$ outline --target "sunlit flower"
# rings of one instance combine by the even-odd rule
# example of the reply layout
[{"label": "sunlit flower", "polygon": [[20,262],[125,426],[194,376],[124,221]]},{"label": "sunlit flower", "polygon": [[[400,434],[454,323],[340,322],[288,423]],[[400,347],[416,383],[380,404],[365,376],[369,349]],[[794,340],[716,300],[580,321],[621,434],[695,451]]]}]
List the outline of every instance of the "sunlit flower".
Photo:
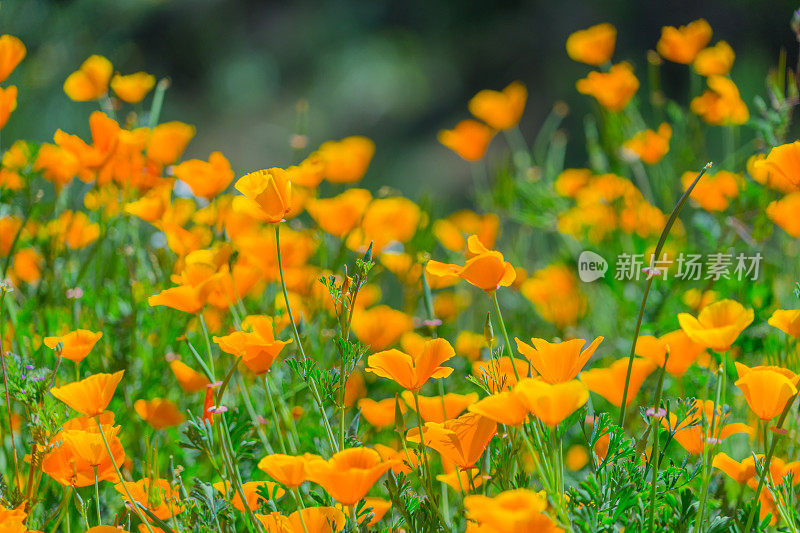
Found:
[{"label": "sunlit flower", "polygon": [[412,201],[401,197],[387,197],[373,200],[368,206],[361,221],[360,227],[353,231],[347,241],[347,246],[351,249],[364,253],[372,243],[374,256],[380,253],[389,245],[396,242],[403,243],[409,242],[415,234],[422,218],[422,213],[419,206]]},{"label": "sunlit flower", "polygon": [[494,497],[490,497],[482,495],[470,495],[463,498],[468,517],[489,528],[491,533],[523,533],[530,532],[553,533],[563,531],[544,512],[548,506],[547,500],[544,495],[525,488],[504,491]]},{"label": "sunlit flower", "polygon": [[346,236],[358,226],[368,206],[372,200],[372,195],[368,190],[353,188],[346,191],[337,196],[331,198],[311,201],[306,207],[307,211],[323,231],[329,234],[340,238]]},{"label": "sunlit flower", "polygon": [[321,459],[309,461],[306,466],[308,474],[308,479],[320,485],[337,501],[345,505],[354,505],[361,500],[383,474],[392,467],[392,462],[384,462],[376,451],[365,447],[346,449],[336,453],[327,461]]},{"label": "sunlit flower", "polygon": [[[621,406],[629,359],[625,357],[617,360],[605,368],[595,368],[583,371],[580,376],[580,380],[584,383],[590,391],[600,395],[617,407]],[[626,403],[628,407],[634,400],[645,379],[655,370],[656,365],[648,359],[634,358]]]},{"label": "sunlit flower", "polygon": [[693,342],[683,330],[679,329],[665,334],[658,338],[650,335],[638,336],[635,353],[652,361],[659,367],[663,366],[666,358],[666,372],[677,377],[683,375],[705,350],[704,346]]},{"label": "sunlit flower", "polygon": [[172,164],[181,156],[189,142],[193,137],[196,131],[194,126],[177,121],[160,123],[150,133],[146,156],[159,164],[165,165]]},{"label": "sunlit flower", "polygon": [[363,398],[358,401],[358,407],[362,416],[366,421],[377,429],[382,429],[394,424],[395,420],[395,414],[398,404],[401,412],[403,412],[407,410],[404,402],[399,402],[394,398],[387,398],[382,400],[376,401],[369,398]]},{"label": "sunlit flower", "polygon": [[697,55],[711,40],[712,30],[707,21],[703,19],[699,19],[684,26],[677,27],[669,26],[663,27],[661,37],[657,44],[657,51],[664,58],[674,62],[689,65]]},{"label": "sunlit flower", "polygon": [[163,398],[154,398],[151,400],[145,400],[141,399],[134,401],[134,408],[137,414],[151,426],[155,429],[162,429],[179,425],[183,422],[185,418],[174,402]]},{"label": "sunlit flower", "polygon": [[110,81],[110,87],[119,98],[124,101],[132,104],[140,102],[155,86],[155,77],[145,72],[139,72],[128,75],[115,74]]},{"label": "sunlit flower", "polygon": [[744,375],[740,369],[739,379],[734,383],[743,393],[748,404],[755,415],[762,420],[770,420],[783,412],[787,404],[798,392],[797,386],[800,381],[800,376],[789,377],[784,373],[768,368],[756,368],[749,369]]},{"label": "sunlit flower", "polygon": [[724,452],[719,452],[714,457],[712,463],[712,467],[722,470],[726,474],[735,481],[740,484],[745,484],[757,474],[754,456],[749,455],[739,462],[733,459]]},{"label": "sunlit flower", "polygon": [[800,181],[800,141],[793,142],[773,147],[766,156],[757,157],[751,164],[748,160],[748,168],[756,180],[767,185],[772,188],[785,193],[797,192]]},{"label": "sunlit flower", "polygon": [[[706,175],[695,185],[690,197],[704,209],[708,211],[723,211],[728,208],[731,199],[737,198],[744,183],[742,176],[732,172],[722,170],[712,175]],[[684,190],[688,188],[696,178],[697,172],[689,171],[682,175],[681,180]]]},{"label": "sunlit flower", "polygon": [[660,124],[657,131],[648,129],[638,133],[632,138],[624,143],[624,148],[634,153],[643,162],[649,164],[656,164],[669,152],[669,144],[672,134],[672,127],[666,122]]},{"label": "sunlit flower", "polygon": [[437,480],[450,486],[455,490],[463,493],[468,491],[473,487],[478,488],[483,482],[483,477],[478,468],[473,468],[465,470],[456,468],[445,474],[436,475]]},{"label": "sunlit flower", "polygon": [[[435,422],[440,423],[457,417],[469,406],[477,401],[478,397],[477,393],[460,394],[454,393],[448,393],[442,396],[427,397],[418,395],[420,415],[424,422]],[[400,395],[404,401],[412,410],[416,411],[416,404],[411,391],[405,391]]]},{"label": "sunlit flower", "polygon": [[434,339],[425,342],[424,347],[416,353],[408,354],[395,349],[379,352],[369,356],[366,371],[394,381],[408,390],[418,390],[431,378],[437,379],[449,376],[452,372],[453,368],[439,366],[456,355],[452,347],[445,339]]},{"label": "sunlit flower", "polygon": [[380,305],[368,309],[354,312],[352,327],[354,333],[362,343],[368,345],[374,350],[383,350],[395,344],[403,334],[413,329],[413,320],[406,314],[384,305]]},{"label": "sunlit flower", "polygon": [[359,181],[365,174],[375,152],[375,146],[372,140],[362,136],[351,136],[338,141],[328,141],[322,144],[317,153],[324,163],[324,171],[325,179],[332,183],[351,183]]},{"label": "sunlit flower", "polygon": [[110,402],[117,387],[123,376],[124,371],[119,371],[113,374],[100,373],[92,375],[82,380],[74,382],[58,387],[54,387],[50,389],[52,395],[83,415],[91,417],[101,414],[106,408]]},{"label": "sunlit flower", "polygon": [[740,125],[746,123],[749,118],[749,112],[746,105],[740,96],[739,91],[734,82],[728,78],[721,76],[712,76],[707,79],[709,89],[700,96],[694,98],[691,103],[691,111],[702,117],[705,122],[712,125]]},{"label": "sunlit flower", "polygon": [[230,164],[223,154],[219,152],[212,152],[209,157],[208,162],[196,159],[185,161],[174,167],[174,175],[179,179],[189,185],[195,195],[209,199],[214,197],[226,189],[235,176]]},{"label": "sunlit flower", "polygon": [[551,427],[555,427],[587,402],[589,398],[589,392],[585,383],[575,380],[552,384],[538,379],[527,379],[522,381],[514,388],[514,392],[531,413],[547,425]]},{"label": "sunlit flower", "polygon": [[246,320],[248,326],[252,327],[253,332],[236,331],[227,336],[221,337],[214,336],[212,340],[219,345],[222,351],[242,358],[242,363],[255,374],[263,374],[267,372],[284,347],[293,340],[279,341],[275,339],[273,321],[270,317],[250,315]]},{"label": "sunlit flower", "polygon": [[746,309],[736,301],[726,299],[713,303],[702,310],[697,318],[687,313],[679,313],[678,319],[682,329],[692,341],[718,352],[727,351],[740,334],[753,320],[754,314],[752,309]]},{"label": "sunlit flower", "polygon": [[438,134],[438,139],[440,143],[454,151],[454,152],[467,161],[478,161],[483,158],[495,132],[489,127],[475,120],[468,119],[460,121],[452,130],[441,130]]},{"label": "sunlit flower", "polygon": [[702,76],[727,75],[730,71],[733,65],[735,57],[734,51],[726,41],[719,41],[716,45],[701,50],[696,56],[693,63],[693,67],[696,72]]},{"label": "sunlit flower", "polygon": [[319,460],[319,456],[311,454],[307,454],[300,456],[293,456],[282,454],[272,454],[261,459],[258,464],[258,468],[265,472],[277,482],[288,488],[294,488],[299,486],[308,479],[308,475],[306,466],[309,462]]},{"label": "sunlit flower", "polygon": [[577,81],[576,86],[578,92],[592,96],[604,107],[612,111],[620,111],[624,109],[635,94],[639,87],[639,83],[629,63],[620,63],[611,67],[608,72],[590,72],[587,77]]},{"label": "sunlit flower", "polygon": [[529,410],[524,402],[522,396],[515,390],[513,391],[505,391],[492,394],[469,406],[469,411],[478,414],[496,422],[502,424],[509,426],[519,426],[525,422],[528,418]]},{"label": "sunlit flower", "polygon": [[800,310],[787,310],[777,309],[768,320],[768,324],[779,329],[789,335],[796,338],[800,337]]},{"label": "sunlit flower", "polygon": [[522,82],[514,81],[501,91],[483,90],[476,94],[469,102],[468,107],[471,114],[496,130],[506,130],[514,127],[520,122],[527,98],[527,89]]},{"label": "sunlit flower", "polygon": [[[473,468],[496,432],[496,422],[475,413],[467,413],[458,418],[439,423],[428,422],[423,427],[422,432],[425,445],[439,452],[443,459],[449,461],[462,469]],[[407,433],[407,440],[411,442],[420,442],[419,428],[412,428]]]},{"label": "sunlit flower", "polygon": [[102,332],[95,332],[79,329],[62,336],[56,337],[46,337],[42,340],[48,348],[55,349],[59,342],[63,345],[60,355],[77,363],[84,359],[103,335]]},{"label": "sunlit flower", "polygon": [[78,70],[69,75],[64,83],[63,89],[69,98],[76,101],[85,101],[96,100],[102,96],[107,92],[109,83],[113,69],[111,62],[103,56],[93,55],[84,61]]},{"label": "sunlit flower", "polygon": [[583,30],[576,31],[569,36],[566,42],[566,47],[567,53],[572,60],[595,66],[599,66],[604,64],[611,60],[615,48],[617,31],[614,26],[608,23],[602,23]]},{"label": "sunlit flower", "polygon": [[134,502],[148,508],[159,520],[167,520],[183,511],[184,507],[181,503],[180,493],[177,488],[172,487],[166,479],[155,479],[145,478],[135,482],[125,482],[125,487],[120,482],[114,487],[128,505],[133,504],[128,497],[128,491]]},{"label": "sunlit flower", "polygon": [[457,276],[467,281],[473,285],[486,291],[491,292],[502,286],[508,286],[514,281],[516,274],[512,264],[504,259],[502,253],[493,250],[489,250],[478,240],[477,236],[473,235],[468,238],[468,252],[473,256],[462,266],[430,260],[426,266],[427,272],[437,276]]},{"label": "sunlit flower", "polygon": [[542,379],[548,383],[562,383],[571,381],[579,374],[599,345],[603,341],[603,337],[598,337],[587,346],[585,341],[581,339],[573,339],[568,341],[551,343],[543,339],[535,338],[531,339],[533,346],[527,344],[517,338],[515,340],[519,352],[529,360]]},{"label": "sunlit flower", "polygon": [[674,432],[674,439],[691,454],[700,455],[708,443],[725,440],[732,435],[743,433],[750,435],[753,431],[747,424],[737,423],[723,424],[723,412],[719,406],[715,416],[714,409],[714,402],[710,400],[695,400],[693,407],[693,412],[678,424],[677,416],[673,413],[669,413],[668,418],[662,418],[662,425]]}]

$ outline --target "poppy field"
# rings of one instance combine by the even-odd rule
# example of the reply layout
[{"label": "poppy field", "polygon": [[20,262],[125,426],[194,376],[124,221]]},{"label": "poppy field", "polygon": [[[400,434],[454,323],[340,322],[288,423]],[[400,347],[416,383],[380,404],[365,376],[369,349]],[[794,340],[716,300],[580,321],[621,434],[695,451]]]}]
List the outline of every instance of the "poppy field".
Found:
[{"label": "poppy field", "polygon": [[[0,135],[0,363],[0,532],[480,533],[689,531],[700,532],[800,531],[800,214],[800,146],[792,120],[800,95],[793,51],[777,56],[755,99],[744,98],[737,85],[735,44],[718,39],[706,19],[665,27],[635,61],[616,55],[617,28],[604,22],[566,36],[563,57],[586,69],[564,100],[586,99],[592,106],[577,132],[563,129],[571,108],[559,100],[532,133],[519,127],[535,80],[502,80],[463,103],[463,121],[444,124],[430,143],[461,163],[472,206],[448,213],[436,195],[404,195],[392,186],[361,186],[381,145],[360,134],[324,140],[303,129],[308,108],[298,104],[291,162],[264,161],[262,167],[238,174],[223,145],[201,160],[183,155],[198,130],[187,122],[162,120],[171,84],[146,72],[122,73],[98,50],[63,80],[64,105],[85,106],[89,136],[58,129],[46,143]],[[0,129],[15,118],[18,93],[14,71],[26,58],[26,44],[11,34],[0,37]],[[582,167],[567,166],[567,144],[581,152]],[[784,28],[800,37],[800,12]],[[667,72],[682,84],[663,84]]]}]

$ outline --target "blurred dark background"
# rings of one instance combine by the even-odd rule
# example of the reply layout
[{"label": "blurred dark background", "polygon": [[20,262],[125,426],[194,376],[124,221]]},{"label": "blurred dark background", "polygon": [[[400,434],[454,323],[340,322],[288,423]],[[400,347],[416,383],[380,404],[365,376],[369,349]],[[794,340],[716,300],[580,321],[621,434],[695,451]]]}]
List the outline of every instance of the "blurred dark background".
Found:
[{"label": "blurred dark background", "polygon": [[[572,110],[564,126],[569,131],[568,164],[584,165],[581,117],[590,110],[589,98],[577,93],[573,84],[590,69],[569,60],[563,46],[570,32],[607,20],[619,29],[614,61],[631,60],[642,83],[646,85],[645,52],[655,47],[662,25],[680,25],[704,16],[714,28],[712,43],[726,39],[738,54],[732,74],[749,105],[756,94],[763,93],[764,77],[785,47],[792,65],[796,59],[796,42],[788,24],[799,0],[651,0],[606,1],[576,0],[511,2],[410,0],[402,2],[373,2],[349,0],[278,2],[216,0],[90,0],[50,2],[42,0],[4,0],[0,6],[1,31],[19,36],[28,47],[28,57],[9,81],[22,87],[18,108],[2,134],[3,140],[19,138],[49,141],[57,128],[87,136],[87,117],[97,104],[70,102],[61,89],[65,77],[93,52],[107,56],[122,74],[143,70],[172,80],[161,119],[186,121],[199,129],[186,155],[203,158],[217,148],[229,157],[237,173],[290,163],[289,137],[296,127],[298,99],[308,100],[310,147],[329,139],[360,133],[376,140],[378,150],[364,184],[373,188],[388,183],[409,195],[422,191],[450,192],[452,198],[463,197],[471,181],[467,165],[435,141],[437,131],[467,117],[466,101],[481,88],[499,89],[516,78],[526,83],[531,97],[521,127],[529,141],[556,100],[564,100]],[[675,98],[684,100],[689,76],[684,66],[669,65],[663,73],[665,89]]]}]

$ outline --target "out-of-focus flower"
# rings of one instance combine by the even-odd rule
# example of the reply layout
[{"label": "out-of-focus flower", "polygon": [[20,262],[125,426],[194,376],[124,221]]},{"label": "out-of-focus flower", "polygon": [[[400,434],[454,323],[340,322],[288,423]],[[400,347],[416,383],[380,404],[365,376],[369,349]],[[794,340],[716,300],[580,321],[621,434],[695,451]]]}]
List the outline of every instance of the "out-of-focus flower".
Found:
[{"label": "out-of-focus flower", "polygon": [[795,238],[800,237],[800,217],[796,216],[800,208],[800,192],[794,192],[787,195],[783,198],[772,202],[767,206],[766,212],[769,219],[783,229],[786,233]]},{"label": "out-of-focus flower", "polygon": [[395,242],[406,243],[415,235],[423,215],[418,205],[412,201],[401,197],[390,197],[386,198],[374,199],[368,206],[361,221],[361,225],[352,232],[346,242],[350,249],[364,253],[372,243],[374,256],[382,252],[387,246]]},{"label": "out-of-focus flower", "polygon": [[355,311],[351,327],[359,340],[363,343],[370,346],[373,350],[383,350],[396,343],[403,334],[413,329],[413,320],[406,314],[385,305],[379,305],[366,310]]},{"label": "out-of-focus flower", "polygon": [[635,353],[652,361],[659,367],[663,366],[666,358],[666,371],[672,375],[677,376],[683,375],[694,362],[698,359],[705,349],[703,345],[693,342],[683,330],[679,329],[665,334],[658,338],[650,335],[638,336]]},{"label": "out-of-focus flower", "polygon": [[24,58],[26,54],[26,48],[23,42],[15,36],[5,34],[0,37],[0,83],[6,80],[8,77]]},{"label": "out-of-focus flower", "polygon": [[[731,172],[722,170],[713,175],[707,175],[696,184],[691,194],[691,199],[695,201],[704,209],[708,211],[723,211],[728,208],[731,199],[737,198],[744,181],[741,175]],[[697,173],[693,171],[683,173],[681,180],[683,186],[686,190],[696,178]]]},{"label": "out-of-focus flower", "polygon": [[554,188],[557,193],[564,197],[575,198],[579,192],[585,188],[592,180],[593,174],[590,169],[582,168],[569,168],[562,171],[556,179],[554,183]]},{"label": "out-of-focus flower", "polygon": [[366,371],[394,381],[406,389],[415,391],[419,389],[431,378],[437,379],[449,376],[452,372],[453,368],[440,366],[444,362],[455,356],[455,351],[446,339],[433,339],[425,342],[420,351],[410,354],[405,353],[395,349],[379,352],[369,356]]},{"label": "out-of-focus flower", "polygon": [[324,176],[330,183],[353,183],[362,179],[370,163],[375,151],[374,141],[362,136],[351,136],[338,141],[328,141],[322,144],[317,153],[325,165]]},{"label": "out-of-focus flower", "polygon": [[469,119],[460,121],[452,130],[441,130],[438,134],[438,139],[440,143],[454,151],[459,156],[467,161],[478,161],[483,158],[490,143],[495,133],[491,128],[475,120]]},{"label": "out-of-focus flower", "polygon": [[603,341],[603,337],[598,337],[587,346],[583,339],[573,339],[568,341],[551,343],[543,339],[531,338],[533,347],[515,337],[518,351],[526,357],[545,382],[552,384],[570,382],[579,374],[599,345]]},{"label": "out-of-focus flower", "polygon": [[179,425],[184,421],[185,417],[178,409],[174,402],[167,399],[159,398],[154,398],[151,400],[138,399],[134,404],[134,408],[137,414],[151,426],[155,429],[162,429]]},{"label": "out-of-focus flower", "polygon": [[789,335],[796,338],[800,337],[800,310],[787,310],[777,309],[768,320],[768,324],[779,329]]},{"label": "out-of-focus flower", "polygon": [[[517,373],[521,379],[529,376],[531,371],[530,364],[522,359],[512,358],[507,356],[503,356],[486,361],[477,361],[473,363],[472,370],[473,375],[480,380],[486,379],[489,389],[494,392],[498,392],[502,390],[512,389],[518,382],[516,375]],[[516,367],[516,374],[514,369]]]},{"label": "out-of-focus flower", "polygon": [[17,108],[17,87],[12,85],[6,88],[0,88],[0,129],[2,129],[6,124],[11,114]]},{"label": "out-of-focus flower", "polygon": [[[160,520],[168,520],[183,511],[184,507],[180,503],[181,499],[179,490],[173,487],[166,479],[155,479],[145,478],[135,482],[125,482],[125,488],[120,482],[114,487],[129,506],[135,502],[147,508]],[[134,502],[128,497],[129,492]]]},{"label": "out-of-focus flower", "polygon": [[520,285],[520,293],[534,305],[537,312],[547,321],[561,328],[575,325],[580,317],[585,314],[587,305],[587,298],[578,285],[578,280],[572,270],[561,264],[553,264],[537,271]]},{"label": "out-of-focus flower", "polygon": [[393,463],[384,461],[376,451],[365,447],[345,449],[336,453],[327,461],[321,459],[309,461],[306,466],[309,480],[322,486],[332,498],[344,505],[354,505],[360,501],[384,473],[391,468]]},{"label": "out-of-focus flower", "polygon": [[290,166],[286,170],[289,176],[289,179],[294,185],[311,189],[316,188],[325,177],[325,161],[319,153],[320,152],[314,152],[297,165]]},{"label": "out-of-focus flower", "polygon": [[575,380],[552,384],[538,379],[527,379],[518,383],[513,391],[531,413],[544,423],[552,428],[556,426],[585,404],[589,398],[589,392],[585,383]]},{"label": "out-of-focus flower", "polygon": [[726,299],[713,303],[702,310],[697,318],[687,313],[679,313],[678,319],[682,329],[692,341],[718,352],[728,351],[739,335],[753,320],[754,314],[752,309],[746,309],[740,304],[734,300]]},{"label": "out-of-focus flower", "polygon": [[482,352],[484,348],[488,347],[485,335],[480,333],[465,330],[461,330],[456,338],[454,347],[457,354],[464,357],[473,362],[479,360]]},{"label": "out-of-focus flower", "polygon": [[592,96],[604,107],[612,111],[620,111],[624,109],[636,93],[639,87],[639,83],[630,64],[624,62],[612,66],[608,72],[591,72],[584,78],[577,81],[576,86],[578,92]]},{"label": "out-of-focus flower", "polygon": [[30,247],[21,249],[15,253],[11,267],[11,272],[15,278],[29,284],[36,283],[41,277],[41,272],[43,260],[39,253],[33,248]]},{"label": "out-of-focus flower", "polygon": [[127,75],[115,74],[110,81],[110,87],[119,98],[124,101],[132,104],[140,102],[151,91],[155,85],[155,77],[145,72],[139,72]]},{"label": "out-of-focus flower", "polygon": [[[475,413],[467,413],[458,418],[439,423],[427,422],[422,429],[423,441],[425,445],[439,452],[443,459],[452,463],[461,469],[473,468],[496,432],[496,422]],[[420,435],[419,428],[412,428],[407,433],[407,439],[411,442],[420,442]]]},{"label": "out-of-focus flower", "polygon": [[721,41],[712,47],[705,48],[698,53],[694,60],[693,65],[694,70],[699,74],[703,76],[708,76],[719,75],[723,76],[729,73],[734,63],[735,55],[733,50],[726,41]]},{"label": "out-of-focus flower", "polygon": [[722,470],[728,476],[739,484],[745,484],[756,475],[755,458],[751,455],[747,456],[740,462],[733,459],[724,452],[719,452],[714,457],[712,463],[712,467]]},{"label": "out-of-focus flower", "polygon": [[576,444],[570,447],[567,451],[564,458],[565,465],[570,471],[577,472],[584,468],[589,462],[589,454],[587,449],[584,445]]},{"label": "out-of-focus flower", "polygon": [[[584,383],[590,391],[600,395],[617,407],[621,407],[629,359],[625,357],[617,360],[605,368],[595,368],[583,371],[580,376],[580,380]],[[634,358],[630,379],[626,405],[630,405],[647,377],[655,370],[656,365],[648,359]]]},{"label": "out-of-focus flower", "polygon": [[515,127],[519,122],[524,111],[528,93],[525,85],[518,81],[514,81],[501,91],[483,90],[476,94],[469,102],[468,107],[471,114],[496,130],[505,130]]},{"label": "out-of-focus flower", "polygon": [[745,433],[749,435],[753,430],[747,424],[737,423],[723,424],[723,411],[718,407],[715,415],[714,410],[714,402],[710,400],[695,400],[692,413],[679,423],[674,413],[669,413],[668,418],[661,418],[662,425],[674,432],[674,438],[680,445],[690,453],[696,455],[701,455],[707,444],[713,442],[721,441],[735,434]]},{"label": "out-of-focus flower", "polygon": [[748,169],[756,180],[776,190],[786,193],[797,192],[800,185],[800,141],[780,145],[772,148],[767,156],[754,156],[748,162]]},{"label": "out-of-focus flower", "polygon": [[55,337],[46,337],[42,340],[48,348],[55,349],[60,342],[62,345],[62,349],[59,355],[78,363],[84,359],[103,335],[103,332],[94,332],[87,330],[79,329],[61,336]]},{"label": "out-of-focus flower", "polygon": [[684,26],[677,27],[669,26],[663,27],[661,37],[657,44],[657,51],[664,58],[674,62],[688,65],[692,63],[697,55],[709,42],[712,36],[712,30],[706,19],[699,19]]},{"label": "out-of-focus flower", "polygon": [[110,61],[104,57],[99,55],[92,55],[82,63],[78,70],[70,74],[65,81],[63,88],[68,97],[75,101],[88,101],[95,100],[106,94],[111,76],[113,71],[113,67]]},{"label": "out-of-focus flower", "polygon": [[448,473],[437,475],[436,479],[441,482],[447,484],[455,490],[465,494],[472,487],[478,488],[483,482],[483,477],[478,468],[473,468],[468,470],[454,469]]},{"label": "out-of-focus flower", "polygon": [[446,249],[456,252],[465,252],[468,236],[474,234],[483,245],[489,249],[494,248],[499,229],[499,217],[492,213],[481,215],[469,210],[463,210],[454,213],[446,218],[435,221],[433,225],[433,232],[437,239]]},{"label": "out-of-focus flower", "polygon": [[210,383],[207,377],[193,369],[181,361],[177,360],[173,360],[169,362],[170,368],[175,376],[181,389],[188,393],[197,392],[206,388]]},{"label": "out-of-focus flower", "polygon": [[723,76],[712,76],[707,79],[709,89],[700,96],[694,98],[691,103],[691,111],[700,116],[707,123],[713,125],[740,125],[746,123],[749,118],[749,112],[746,105],[740,96],[739,90],[733,81]]},{"label": "out-of-focus flower", "polygon": [[615,48],[617,32],[616,28],[608,23],[602,23],[583,30],[576,31],[569,36],[566,42],[566,50],[568,55],[572,60],[595,66],[600,66],[611,60]]},{"label": "out-of-focus flower", "polygon": [[521,488],[503,492],[493,497],[481,495],[470,495],[463,498],[468,517],[478,522],[480,526],[488,528],[478,530],[482,532],[487,531],[493,533],[517,533],[530,532],[553,533],[563,531],[544,513],[548,506],[546,496],[528,489]]},{"label": "out-of-focus flower", "polygon": [[368,206],[372,200],[372,195],[368,190],[353,188],[331,198],[312,201],[305,207],[309,214],[323,231],[331,235],[342,238],[347,235],[358,226]]},{"label": "out-of-focus flower", "polygon": [[292,339],[285,341],[277,341],[274,336],[273,320],[269,317],[250,315],[243,324],[253,328],[253,332],[241,331],[236,331],[226,336],[220,337],[214,336],[212,340],[225,352],[242,358],[242,363],[251,371],[259,375],[267,372],[281,351]]},{"label": "out-of-focus flower", "polygon": [[514,281],[516,274],[512,264],[504,259],[502,253],[487,249],[478,239],[476,235],[471,235],[467,242],[468,252],[472,257],[462,266],[430,260],[426,266],[426,271],[436,276],[457,276],[467,281],[473,285],[490,293],[503,286],[509,286]]},{"label": "out-of-focus flower", "polygon": [[657,131],[648,129],[638,133],[632,138],[624,143],[624,148],[632,152],[645,163],[650,164],[656,164],[669,152],[669,144],[672,134],[672,128],[667,122],[660,124]]},{"label": "out-of-focus flower", "polygon": [[[262,490],[278,498],[282,497],[286,491],[276,485],[278,484],[267,481],[251,481],[240,484],[248,507],[252,511],[257,510],[261,502],[266,502],[266,500],[260,493]],[[218,482],[211,485],[225,496],[227,492],[232,492],[232,496],[230,500],[231,505],[241,512],[245,512],[245,508],[240,495],[238,491],[234,489],[230,482]]]},{"label": "out-of-focus flower", "polygon": [[[442,396],[427,397],[418,395],[420,415],[424,422],[435,422],[440,423],[457,417],[470,405],[475,403],[478,399],[477,393],[460,394],[454,393],[448,393]],[[411,391],[405,391],[400,395],[404,401],[412,410],[416,411],[416,405]]]},{"label": "out-of-focus flower", "polygon": [[195,195],[209,199],[214,197],[225,190],[234,178],[234,174],[229,162],[221,152],[212,152],[209,157],[208,162],[196,159],[185,161],[174,167],[174,175],[189,186]]},{"label": "out-of-focus flower", "polygon": [[147,157],[156,162],[162,165],[166,165],[174,163],[184,151],[190,140],[194,137],[196,130],[194,126],[177,121],[172,121],[159,124],[150,132],[149,142],[147,146]]},{"label": "out-of-focus flower", "polygon": [[120,371],[113,374],[100,373],[92,375],[82,380],[74,382],[58,387],[54,387],[50,389],[52,395],[85,416],[94,417],[102,413],[110,402],[117,387],[123,376],[124,371]]}]

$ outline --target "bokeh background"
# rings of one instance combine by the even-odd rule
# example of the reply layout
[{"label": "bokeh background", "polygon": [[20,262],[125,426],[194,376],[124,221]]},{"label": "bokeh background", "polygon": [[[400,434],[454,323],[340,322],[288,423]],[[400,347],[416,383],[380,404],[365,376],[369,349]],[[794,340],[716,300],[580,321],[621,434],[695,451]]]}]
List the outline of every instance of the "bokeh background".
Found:
[{"label": "bokeh background", "polygon": [[[467,199],[471,178],[465,163],[435,141],[437,131],[467,117],[466,102],[481,88],[499,89],[517,78],[527,84],[531,96],[521,128],[530,141],[555,101],[566,101],[571,111],[563,126],[571,137],[567,150],[568,165],[583,166],[582,116],[590,110],[591,100],[574,90],[575,80],[585,75],[588,67],[569,61],[563,45],[570,32],[607,20],[619,28],[615,61],[630,60],[645,83],[645,52],[654,47],[663,25],[679,25],[704,16],[714,28],[713,42],[726,39],[738,54],[732,74],[748,103],[763,90],[765,74],[777,62],[780,49],[787,49],[790,65],[797,61],[797,43],[788,25],[798,0],[647,0],[564,0],[497,2],[411,0],[400,2],[342,0],[284,2],[217,0],[84,0],[78,1],[4,0],[0,6],[1,31],[19,36],[28,46],[28,56],[11,80],[26,87],[3,137],[49,141],[57,127],[87,136],[87,115],[97,104],[70,102],[61,89],[64,78],[93,52],[107,56],[122,74],[143,70],[172,79],[161,118],[195,124],[198,130],[186,156],[206,158],[212,150],[222,150],[238,173],[291,163],[290,135],[296,130],[298,101],[308,102],[308,133],[312,149],[326,139],[361,133],[376,140],[377,152],[364,184],[372,188],[388,184],[408,195],[431,192],[457,205]],[[666,65],[662,75],[665,90],[680,101],[687,91],[688,73],[684,66]]]}]

